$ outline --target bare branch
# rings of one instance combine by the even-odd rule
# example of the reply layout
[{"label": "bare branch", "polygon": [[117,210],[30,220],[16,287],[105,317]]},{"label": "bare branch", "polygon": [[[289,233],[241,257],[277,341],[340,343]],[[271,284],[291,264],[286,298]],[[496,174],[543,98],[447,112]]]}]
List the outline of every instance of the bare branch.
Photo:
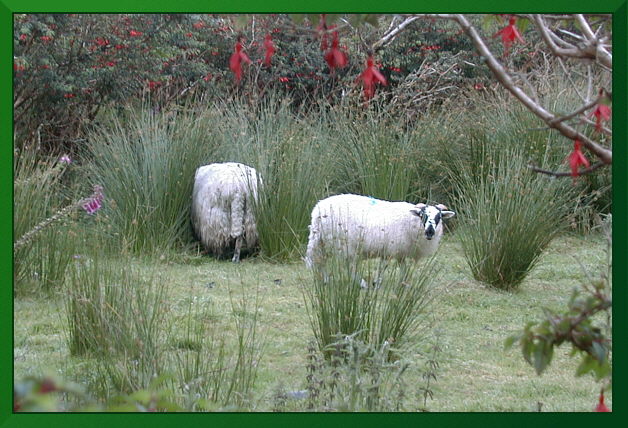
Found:
[{"label": "bare branch", "polygon": [[[540,168],[529,164],[528,168],[535,172],[544,174],[549,175],[555,177],[563,177],[572,176],[572,172],[557,172]],[[597,163],[587,168],[579,171],[578,176],[588,174],[606,165],[602,162]]]},{"label": "bare branch", "polygon": [[578,139],[596,156],[605,164],[610,165],[612,162],[612,151],[603,147],[591,139],[586,135],[578,131],[563,121],[555,121],[556,116],[545,109],[533,100],[520,88],[516,86],[511,78],[503,67],[488,48],[477,31],[468,21],[463,15],[456,15],[455,19],[470,38],[478,51],[499,82],[533,113],[544,121],[551,127],[556,129],[563,135],[568,138],[573,140]]},{"label": "bare branch", "polygon": [[372,49],[375,52],[382,48],[389,43],[393,41],[396,36],[406,27],[413,22],[419,18],[418,16],[411,16],[405,18],[403,22],[402,22],[394,28],[390,30],[379,40],[373,44]]}]

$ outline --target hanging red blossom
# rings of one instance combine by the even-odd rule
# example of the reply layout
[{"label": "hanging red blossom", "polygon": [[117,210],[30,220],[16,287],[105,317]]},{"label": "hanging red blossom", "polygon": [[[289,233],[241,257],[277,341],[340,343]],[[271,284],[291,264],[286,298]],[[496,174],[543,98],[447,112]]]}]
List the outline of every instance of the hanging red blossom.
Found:
[{"label": "hanging red blossom", "polygon": [[198,21],[193,24],[193,27],[198,30],[199,29],[203,28],[205,25],[206,24],[202,21]]},{"label": "hanging red blossom", "polygon": [[332,44],[331,48],[326,52],[324,57],[333,73],[336,67],[345,67],[348,63],[348,58],[346,54],[339,48],[339,43],[337,30],[333,32]]},{"label": "hanging red blossom", "polygon": [[142,35],[144,33],[134,30],[130,30],[129,33],[130,36],[133,37],[138,37]]},{"label": "hanging red blossom", "polygon": [[590,164],[588,160],[584,155],[581,150],[582,144],[577,138],[574,142],[574,149],[568,158],[571,170],[572,177],[576,177],[580,175],[578,170],[580,166],[584,166],[588,168]]},{"label": "hanging red blossom", "polygon": [[591,113],[590,116],[594,116],[596,119],[596,131],[600,132],[602,128],[602,121],[609,121],[611,118],[611,110],[609,106],[599,101],[596,107]]},{"label": "hanging red blossom", "polygon": [[366,68],[358,77],[356,81],[362,81],[364,92],[364,96],[367,100],[373,97],[375,92],[375,86],[378,82],[384,85],[387,85],[387,81],[375,65],[371,54],[367,59],[367,64]]},{"label": "hanging red blossom", "polygon": [[270,33],[265,36],[264,44],[265,54],[264,65],[269,67],[271,64],[271,59],[274,54],[276,51],[276,49],[274,45]]},{"label": "hanging red blossom", "polygon": [[236,82],[238,82],[241,80],[242,72],[241,63],[244,62],[251,64],[251,61],[247,54],[242,51],[242,44],[238,41],[235,46],[235,52],[230,56],[229,66],[232,72],[234,73]]},{"label": "hanging red blossom", "polygon": [[604,400],[604,392],[602,388],[599,399],[599,401],[595,409],[596,412],[610,412],[611,410],[605,405]]},{"label": "hanging red blossom", "polygon": [[510,47],[514,41],[518,41],[522,43],[526,43],[525,42],[516,26],[516,17],[511,17],[507,26],[503,28],[493,35],[493,39],[499,35],[501,35],[502,43],[504,44],[505,50],[504,55],[507,56],[509,51]]}]

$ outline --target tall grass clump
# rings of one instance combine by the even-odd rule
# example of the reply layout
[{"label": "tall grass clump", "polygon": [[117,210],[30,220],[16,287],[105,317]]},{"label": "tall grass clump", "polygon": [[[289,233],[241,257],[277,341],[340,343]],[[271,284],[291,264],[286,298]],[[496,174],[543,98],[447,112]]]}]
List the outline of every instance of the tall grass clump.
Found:
[{"label": "tall grass clump", "polygon": [[343,257],[331,254],[326,256],[326,262],[313,269],[313,281],[304,285],[304,295],[313,334],[321,352],[329,357],[329,346],[335,342],[339,336],[355,335],[356,339],[377,347],[391,346],[390,358],[394,358],[394,348],[400,349],[421,335],[425,320],[424,316],[429,309],[430,287],[436,276],[436,267],[433,257],[419,264],[402,263],[398,265],[394,261],[363,262],[349,261]]},{"label": "tall grass clump", "polygon": [[173,249],[191,242],[190,214],[191,198],[195,170],[212,157],[216,144],[211,133],[211,109],[194,113],[173,111],[156,113],[146,109],[118,115],[111,115],[105,125],[91,133],[89,137],[89,156],[91,161],[86,170],[89,180],[103,186],[106,199],[105,209],[113,234],[119,242],[120,248],[132,254],[162,255]]},{"label": "tall grass clump", "polygon": [[75,247],[75,238],[70,217],[76,207],[66,196],[66,184],[64,178],[68,165],[53,158],[43,158],[33,149],[26,148],[15,152],[13,169],[14,175],[13,223],[14,241],[14,290],[19,291],[31,286],[48,291],[59,289],[63,282]]},{"label": "tall grass clump", "polygon": [[311,210],[317,201],[327,195],[329,178],[333,169],[331,160],[334,155],[326,140],[324,124],[316,117],[299,117],[290,110],[290,104],[284,100],[269,100],[256,107],[244,107],[240,104],[233,104],[225,107],[223,123],[217,125],[222,135],[224,160],[238,161],[254,167],[260,173],[263,182],[258,187],[258,197],[254,206],[261,254],[264,258],[280,261],[291,260],[299,257],[307,241]]},{"label": "tall grass clump", "polygon": [[459,216],[459,236],[467,262],[475,279],[497,288],[510,290],[517,288],[535,265],[543,251],[565,225],[564,219],[568,202],[573,196],[568,181],[553,180],[545,176],[531,172],[527,167],[529,159],[518,149],[496,149],[481,141],[478,148],[478,164],[471,168],[460,167],[450,173],[457,186],[457,197],[455,203]]},{"label": "tall grass clump", "polygon": [[333,142],[336,152],[334,161],[337,166],[336,185],[340,191],[367,195],[384,200],[405,200],[413,193],[416,176],[417,166],[414,162],[416,143],[411,132],[403,129],[397,124],[388,120],[382,113],[371,111],[356,117],[355,112],[335,109],[327,114],[330,138]]}]

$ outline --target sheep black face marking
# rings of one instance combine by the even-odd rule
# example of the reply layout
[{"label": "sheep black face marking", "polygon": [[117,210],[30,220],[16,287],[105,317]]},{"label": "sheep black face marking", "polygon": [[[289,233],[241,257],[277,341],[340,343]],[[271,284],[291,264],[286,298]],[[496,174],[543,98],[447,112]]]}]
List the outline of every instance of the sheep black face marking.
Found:
[{"label": "sheep black face marking", "polygon": [[411,212],[415,215],[420,217],[425,233],[425,238],[428,240],[432,240],[436,234],[436,230],[441,221],[443,217],[443,213],[440,208],[434,206],[428,205],[424,205],[418,210],[414,210]]}]

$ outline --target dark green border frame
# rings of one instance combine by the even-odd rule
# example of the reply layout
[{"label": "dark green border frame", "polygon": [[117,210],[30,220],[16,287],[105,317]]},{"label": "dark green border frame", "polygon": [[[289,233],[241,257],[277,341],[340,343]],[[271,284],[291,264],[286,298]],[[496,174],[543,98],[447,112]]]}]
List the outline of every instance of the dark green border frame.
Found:
[{"label": "dark green border frame", "polygon": [[[628,168],[624,167],[628,140],[625,126],[628,121],[626,96],[628,92],[626,74],[628,69],[626,50],[628,19],[628,0],[511,0],[455,0],[425,1],[399,0],[395,1],[321,0],[305,3],[288,0],[238,0],[229,2],[213,0],[169,0],[135,1],[113,0],[95,3],[73,0],[0,0],[0,186],[0,236],[5,236],[0,247],[0,276],[2,283],[0,290],[0,349],[0,427],[112,427],[150,424],[154,428],[186,424],[190,426],[206,425],[219,426],[317,426],[322,424],[343,425],[358,425],[362,428],[388,426],[412,426],[435,423],[448,426],[472,425],[522,427],[559,426],[565,424],[572,426],[617,426],[625,413],[626,376],[622,367],[626,352],[626,335],[622,328],[628,325],[626,314],[626,289],[622,286],[626,268],[621,257],[625,254],[627,206],[626,189]],[[110,12],[177,12],[259,13],[264,12],[375,12],[379,13],[430,12],[488,13],[493,12],[535,12],[542,13],[595,12],[614,13],[614,68],[613,91],[615,95],[613,106],[615,137],[613,175],[614,208],[613,251],[616,258],[613,269],[614,283],[619,285],[614,288],[614,355],[613,414],[571,413],[486,413],[476,414],[456,413],[316,414],[271,414],[267,413],[207,414],[12,414],[13,360],[12,321],[13,307],[12,282],[12,100],[12,14],[16,12],[78,12],[87,13]]]}]

